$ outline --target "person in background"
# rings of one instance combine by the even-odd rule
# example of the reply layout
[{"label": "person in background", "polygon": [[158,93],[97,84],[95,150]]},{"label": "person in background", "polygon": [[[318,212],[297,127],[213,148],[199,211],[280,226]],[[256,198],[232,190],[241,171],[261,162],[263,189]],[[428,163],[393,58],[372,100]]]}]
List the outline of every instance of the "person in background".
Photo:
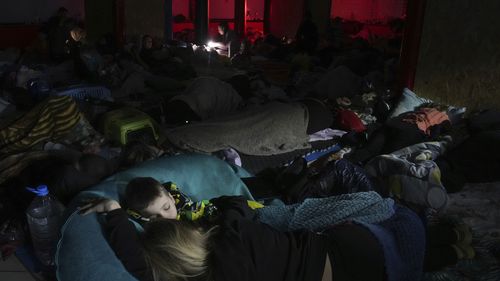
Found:
[{"label": "person in background", "polygon": [[141,42],[141,49],[139,55],[139,61],[143,66],[154,74],[158,75],[167,76],[179,80],[186,80],[196,76],[196,72],[187,57],[184,60],[173,52],[173,48],[168,48],[160,44],[149,35],[143,35]]},{"label": "person in background", "polygon": [[75,21],[68,16],[68,10],[64,7],[60,7],[57,11],[55,15],[50,18],[42,30],[42,32],[46,34],[48,43],[49,53],[50,58],[55,61],[60,62],[68,58],[68,55],[66,51],[66,43],[70,36],[70,31]]},{"label": "person in background", "polygon": [[218,26],[218,32],[220,36],[220,43],[217,47],[218,49],[218,53],[222,55],[226,55],[227,57],[231,58],[239,52],[240,44],[239,39],[235,32],[231,30],[227,22],[221,22]]},{"label": "person in background", "polygon": [[119,161],[121,169],[125,169],[130,168],[139,164],[146,161],[156,159],[160,157],[164,154],[164,151],[153,143],[149,143],[144,141],[136,140],[128,142],[123,148],[121,152]]},{"label": "person in background", "polygon": [[319,36],[318,31],[316,24],[312,20],[312,16],[310,11],[305,11],[303,20],[299,26],[296,35],[297,48],[300,53],[306,53],[310,55],[314,53],[318,45],[319,40]]},{"label": "person in background", "polygon": [[89,44],[86,40],[87,34],[83,24],[74,24],[69,32],[69,37],[66,41],[66,50],[68,57],[72,59],[74,63],[76,73],[78,74],[83,78],[89,81],[94,82],[98,81],[98,70],[103,66],[103,60],[101,55],[97,51],[94,46]]},{"label": "person in background", "polygon": [[250,42],[246,39],[241,42],[241,43],[239,51],[233,56],[231,58],[231,65],[238,68],[249,68],[251,65],[251,63]]}]

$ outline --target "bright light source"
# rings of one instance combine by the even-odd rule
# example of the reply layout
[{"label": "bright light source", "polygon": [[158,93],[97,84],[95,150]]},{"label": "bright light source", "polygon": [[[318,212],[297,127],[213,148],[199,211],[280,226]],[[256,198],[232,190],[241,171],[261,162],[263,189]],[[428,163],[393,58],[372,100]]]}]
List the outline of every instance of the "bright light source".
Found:
[{"label": "bright light source", "polygon": [[211,48],[215,48],[218,44],[217,43],[212,41],[208,41],[207,44],[208,47]]}]

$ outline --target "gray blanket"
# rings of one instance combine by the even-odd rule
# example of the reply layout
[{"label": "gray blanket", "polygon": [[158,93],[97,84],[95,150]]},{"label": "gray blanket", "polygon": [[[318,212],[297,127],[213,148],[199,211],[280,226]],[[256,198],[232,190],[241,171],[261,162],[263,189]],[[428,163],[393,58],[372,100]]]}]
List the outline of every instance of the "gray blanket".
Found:
[{"label": "gray blanket", "polygon": [[174,97],[170,100],[182,100],[203,120],[205,120],[227,115],[236,111],[242,101],[242,98],[230,84],[213,77],[197,77],[186,89],[183,94]]},{"label": "gray blanket", "polygon": [[289,152],[297,149],[310,148],[306,132],[308,121],[308,111],[301,103],[272,103],[263,106],[255,107],[221,119],[202,122],[172,129],[167,132],[167,137],[170,142],[181,149],[198,152],[209,153],[229,148],[233,148],[239,152],[250,155],[271,155]]}]

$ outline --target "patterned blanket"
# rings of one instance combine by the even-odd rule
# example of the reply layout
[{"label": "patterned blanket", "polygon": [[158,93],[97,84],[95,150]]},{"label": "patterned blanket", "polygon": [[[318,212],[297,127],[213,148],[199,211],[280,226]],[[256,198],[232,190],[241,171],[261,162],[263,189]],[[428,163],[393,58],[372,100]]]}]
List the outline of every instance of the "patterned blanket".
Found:
[{"label": "patterned blanket", "polygon": [[428,273],[424,276],[424,281],[500,281],[500,183],[486,183],[484,184],[470,184],[465,187],[463,191],[454,194],[450,194],[450,201],[444,215],[444,219],[459,221],[463,221],[472,227],[473,233],[473,246],[476,251],[476,257],[471,260],[460,261],[457,265],[438,272]]},{"label": "patterned blanket", "polygon": [[0,129],[0,155],[8,155],[33,150],[37,147],[41,149],[44,144],[49,141],[57,143],[70,144],[75,144],[81,148],[88,146],[101,144],[104,138],[96,131],[92,127],[85,118],[72,98],[67,96],[56,96],[48,98],[36,106],[20,118],[9,125]]}]

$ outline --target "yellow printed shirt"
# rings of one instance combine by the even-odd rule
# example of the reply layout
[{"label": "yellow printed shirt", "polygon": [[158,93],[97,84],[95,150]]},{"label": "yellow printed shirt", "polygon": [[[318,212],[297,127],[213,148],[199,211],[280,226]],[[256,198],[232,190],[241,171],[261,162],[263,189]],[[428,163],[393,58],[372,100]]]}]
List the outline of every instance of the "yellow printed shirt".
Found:
[{"label": "yellow printed shirt", "polygon": [[[176,206],[178,214],[177,217],[178,220],[184,220],[195,221],[201,219],[201,218],[211,220],[216,217],[217,213],[217,207],[212,203],[208,200],[203,200],[195,202],[188,196],[180,191],[176,184],[171,182],[166,182],[168,183],[163,184],[164,188],[171,194],[175,201]],[[261,208],[264,206],[258,202],[249,200],[248,203],[249,207],[253,209]]]}]

